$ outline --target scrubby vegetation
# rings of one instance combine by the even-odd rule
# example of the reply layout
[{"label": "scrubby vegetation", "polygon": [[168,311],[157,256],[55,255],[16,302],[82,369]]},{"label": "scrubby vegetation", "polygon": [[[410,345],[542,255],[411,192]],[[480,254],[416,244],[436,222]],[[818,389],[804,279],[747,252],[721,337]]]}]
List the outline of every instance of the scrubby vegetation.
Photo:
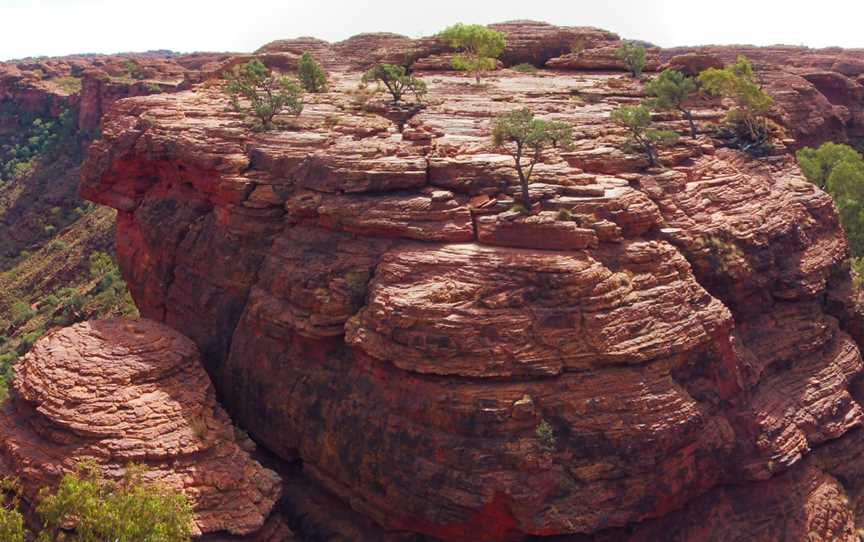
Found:
[{"label": "scrubby vegetation", "polygon": [[538,68],[532,64],[528,63],[520,63],[512,66],[512,70],[522,73],[534,73],[538,71]]},{"label": "scrubby vegetation", "polygon": [[623,42],[616,51],[617,58],[624,62],[633,78],[640,78],[646,64],[646,51],[644,46],[633,42]]},{"label": "scrubby vegetation", "polygon": [[[119,484],[106,481],[95,463],[86,462],[79,465],[76,472],[64,476],[55,491],[43,487],[35,510],[42,528],[36,537],[38,542],[185,542],[191,540],[193,521],[192,509],[184,494],[144,481],[142,467],[130,465]],[[0,480],[3,499],[0,504],[0,539],[4,542],[23,542],[32,538],[25,533],[23,517],[20,511],[20,487],[13,479]]]},{"label": "scrubby vegetation", "polygon": [[474,75],[476,83],[480,84],[482,73],[496,68],[498,58],[505,49],[505,39],[502,33],[480,25],[468,25],[459,23],[448,28],[441,32],[438,37],[460,52],[453,57],[452,64],[455,69],[467,72]]},{"label": "scrubby vegetation", "polygon": [[551,425],[544,418],[537,426],[535,430],[535,436],[542,449],[549,451],[554,450],[557,443],[557,439],[554,433],[554,430]]},{"label": "scrubby vegetation", "polygon": [[493,144],[497,146],[508,146],[510,154],[514,159],[515,166],[520,183],[522,195],[521,205],[528,213],[531,208],[529,185],[534,168],[541,158],[544,150],[550,147],[568,148],[572,143],[572,127],[567,123],[555,121],[549,121],[535,118],[533,113],[528,107],[504,114],[495,120],[492,133]]},{"label": "scrubby vegetation", "polygon": [[[231,105],[237,111],[256,118],[259,123],[257,127],[263,130],[269,130],[273,128],[273,120],[275,116],[285,110],[294,115],[298,115],[303,111],[302,92],[300,86],[289,78],[272,74],[268,68],[259,60],[253,59],[245,64],[236,67],[234,71],[227,75],[228,84],[224,88],[230,98]],[[250,105],[246,107],[241,103],[241,99],[248,101]]]},{"label": "scrubby vegetation", "polygon": [[817,148],[805,148],[798,151],[797,156],[801,168],[808,180],[828,192],[833,198],[839,214],[840,220],[849,241],[850,252],[854,260],[852,265],[860,269],[864,260],[864,158],[854,149],[846,145],[828,142]]},{"label": "scrubby vegetation", "polygon": [[676,70],[665,70],[657,77],[648,82],[645,86],[645,92],[648,97],[645,104],[650,108],[662,111],[676,111],[681,113],[688,122],[692,138],[698,138],[698,131],[691,110],[686,107],[686,101],[698,92],[698,86],[695,79],[687,76]]},{"label": "scrubby vegetation", "polygon": [[379,64],[365,72],[361,80],[361,87],[365,87],[370,83],[376,83],[379,89],[384,88],[390,95],[394,105],[398,105],[407,92],[411,92],[417,101],[420,102],[427,91],[426,83],[421,80],[408,73],[405,67],[389,64]]},{"label": "scrubby vegetation", "polygon": [[72,110],[66,110],[56,119],[38,116],[19,110],[10,103],[0,104],[0,115],[14,117],[18,125],[13,137],[8,138],[4,144],[0,146],[0,185],[32,173],[39,160],[61,150],[77,152],[77,113]]},{"label": "scrubby vegetation", "polygon": [[755,79],[752,66],[745,56],[739,56],[735,63],[722,69],[710,68],[700,73],[698,80],[705,92],[734,101],[736,107],[728,113],[726,124],[717,136],[729,141],[739,148],[754,155],[764,155],[771,151],[771,133],[768,122],[767,115],[773,103],[773,99],[764,91]]},{"label": "scrubby vegetation", "polygon": [[306,52],[301,56],[298,67],[298,78],[305,91],[312,93],[319,93],[325,91],[327,84],[327,76],[323,69],[314,59],[310,53]]},{"label": "scrubby vegetation", "polygon": [[678,140],[678,134],[668,130],[660,130],[652,128],[651,114],[647,107],[641,105],[637,106],[622,106],[613,111],[610,116],[611,120],[628,131],[630,136],[629,146],[634,150],[644,153],[651,166],[659,165],[658,149],[664,147],[672,145]]}]

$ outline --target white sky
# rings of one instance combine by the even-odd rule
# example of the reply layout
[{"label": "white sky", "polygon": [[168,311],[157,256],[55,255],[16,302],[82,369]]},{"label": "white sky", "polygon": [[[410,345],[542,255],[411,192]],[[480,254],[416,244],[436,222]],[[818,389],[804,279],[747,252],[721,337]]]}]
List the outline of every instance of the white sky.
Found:
[{"label": "white sky", "polygon": [[724,0],[707,2],[696,0],[353,0],[95,0],[0,0],[0,60],[40,55],[50,56],[89,52],[103,53],[165,49],[180,51],[250,51],[274,39],[311,35],[335,42],[361,32],[389,31],[416,37],[431,34],[455,22],[488,23],[523,18],[541,20],[560,25],[595,26],[611,30],[627,38],[647,40],[662,46],[734,43],[864,47],[864,0],[779,1],[775,0]]}]

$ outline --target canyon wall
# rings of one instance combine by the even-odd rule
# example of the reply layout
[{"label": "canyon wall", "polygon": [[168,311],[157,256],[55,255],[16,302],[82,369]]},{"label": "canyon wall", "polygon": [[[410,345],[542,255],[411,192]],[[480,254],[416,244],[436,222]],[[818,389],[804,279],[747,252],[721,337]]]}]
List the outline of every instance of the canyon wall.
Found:
[{"label": "canyon wall", "polygon": [[[252,133],[214,85],[117,102],[103,122],[103,138],[92,145],[81,185],[86,198],[118,209],[116,243],[124,275],[144,316],[166,323],[196,341],[226,410],[264,446],[285,461],[302,460],[304,474],[392,532],[414,532],[449,541],[499,541],[559,535],[575,538],[653,540],[662,532],[677,540],[771,539],[783,528],[790,539],[858,539],[860,482],[855,460],[861,449],[861,313],[846,260],[848,250],[830,197],[803,179],[790,153],[796,146],[856,131],[852,113],[843,113],[810,62],[802,75],[777,64],[783,53],[756,60],[789,134],[774,157],[754,160],[705,137],[683,141],[660,156],[666,168],[646,170],[644,159],[620,151],[626,135],[607,120],[613,108],[641,100],[641,86],[601,60],[618,37],[597,31],[515,23],[505,65],[534,58],[556,68],[532,74],[498,70],[480,86],[451,71],[421,72],[430,89],[426,106],[400,129],[354,92],[363,66],[412,50],[422,66],[435,66],[436,44],[388,35],[361,35],[368,58],[341,56],[339,46],[308,39],[278,42],[260,50],[285,65],[311,45],[332,73],[329,93],[307,96],[304,113],[276,132]],[[493,117],[525,105],[541,116],[574,125],[575,149],[550,154],[531,179],[532,216],[510,212],[516,182],[511,158],[489,143]],[[699,123],[721,120],[726,108],[714,100],[696,106]],[[598,40],[577,53],[562,50],[561,41],[588,33]],[[687,51],[657,52],[658,62],[686,61]],[[824,73],[861,54],[842,51]],[[667,116],[660,124],[686,134],[684,122]],[[794,77],[801,86],[798,98],[781,95]]]}]

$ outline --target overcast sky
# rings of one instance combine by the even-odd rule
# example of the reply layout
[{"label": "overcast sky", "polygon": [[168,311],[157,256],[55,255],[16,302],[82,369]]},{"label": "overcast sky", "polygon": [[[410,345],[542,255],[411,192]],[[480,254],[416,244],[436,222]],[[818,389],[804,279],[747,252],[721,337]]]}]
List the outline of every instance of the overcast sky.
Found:
[{"label": "overcast sky", "polygon": [[485,23],[528,18],[560,25],[595,26],[611,30],[627,38],[647,40],[662,46],[732,43],[864,47],[864,1],[727,0],[716,2],[673,0],[389,0],[147,0],[131,2],[124,0],[0,0],[0,59],[93,52],[103,53],[165,49],[180,51],[250,51],[274,39],[311,35],[335,42],[361,32],[388,31],[416,37],[431,34],[454,22]]}]

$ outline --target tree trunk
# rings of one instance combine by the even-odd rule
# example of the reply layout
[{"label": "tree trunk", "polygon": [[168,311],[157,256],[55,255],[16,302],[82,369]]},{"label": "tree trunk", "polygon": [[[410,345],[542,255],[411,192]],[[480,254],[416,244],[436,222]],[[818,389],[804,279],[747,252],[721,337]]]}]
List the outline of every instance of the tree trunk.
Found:
[{"label": "tree trunk", "polygon": [[516,166],[517,168],[517,172],[519,177],[522,195],[522,204],[525,209],[526,214],[530,214],[531,205],[528,180],[524,173],[520,162],[517,162]]},{"label": "tree trunk", "polygon": [[698,131],[691,111],[682,109],[684,115],[689,124],[692,139],[697,139],[698,135]]}]

